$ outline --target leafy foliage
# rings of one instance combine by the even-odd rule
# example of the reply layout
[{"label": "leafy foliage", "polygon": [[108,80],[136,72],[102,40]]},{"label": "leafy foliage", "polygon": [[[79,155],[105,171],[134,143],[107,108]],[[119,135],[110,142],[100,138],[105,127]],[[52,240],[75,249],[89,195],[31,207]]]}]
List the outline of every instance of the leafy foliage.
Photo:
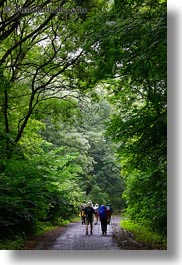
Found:
[{"label": "leafy foliage", "polygon": [[[118,113],[114,114],[110,123],[108,123],[108,133],[113,135],[113,138],[121,144],[118,150],[121,157],[122,169],[122,174],[126,181],[126,188],[123,195],[128,205],[127,212],[132,219],[144,223],[148,223],[153,229],[166,233],[167,231],[167,204],[166,200],[167,196],[167,170],[166,166],[167,136],[167,121],[166,106],[167,102],[166,77],[166,4],[156,1],[141,4],[130,1],[125,5],[129,8],[131,17],[123,13],[123,10],[118,7],[116,13],[118,17],[125,16],[126,20],[122,24],[122,30],[120,36],[122,39],[122,66],[119,66],[116,70],[118,86],[113,89],[113,95],[110,101],[117,103]],[[127,25],[129,33],[124,30]]]},{"label": "leafy foliage", "polygon": [[[9,0],[1,2],[2,8],[0,15],[0,37],[1,41],[0,62],[0,178],[0,226],[3,236],[11,237],[18,234],[33,234],[40,223],[48,222],[55,224],[59,218],[66,219],[78,213],[80,204],[84,200],[90,199],[96,203],[111,203],[114,209],[127,208],[127,213],[134,221],[151,226],[153,230],[166,233],[166,214],[167,183],[166,174],[167,117],[166,63],[166,1],[159,0],[127,1],[73,1],[69,0],[55,1],[19,1],[20,7],[35,11],[35,7],[50,8],[50,12],[40,12],[40,16],[34,16],[33,12],[21,12],[15,8],[18,2]],[[59,7],[66,11],[78,8],[76,12],[57,12]]]},{"label": "leafy foliage", "polygon": [[60,216],[64,218],[69,218],[76,210],[78,206],[77,201],[79,201],[81,192],[77,184],[75,179],[80,169],[79,167],[75,166],[73,162],[75,158],[74,153],[66,156],[62,155],[62,149],[51,150],[46,154],[42,149],[42,152],[38,154],[34,154],[31,159],[18,160],[15,158],[9,159],[6,165],[6,169],[1,176],[1,228],[4,235],[8,235],[8,233],[22,232],[31,233],[36,229],[36,222],[50,220],[53,222]]}]

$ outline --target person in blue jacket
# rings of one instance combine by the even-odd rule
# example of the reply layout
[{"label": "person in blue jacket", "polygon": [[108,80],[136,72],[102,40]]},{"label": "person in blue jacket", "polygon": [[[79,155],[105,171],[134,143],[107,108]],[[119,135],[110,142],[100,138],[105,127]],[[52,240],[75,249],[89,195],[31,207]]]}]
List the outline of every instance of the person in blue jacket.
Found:
[{"label": "person in blue jacket", "polygon": [[108,218],[107,213],[107,209],[105,205],[101,205],[99,208],[99,215],[101,226],[102,234],[104,234],[102,235],[107,234],[107,220]]}]

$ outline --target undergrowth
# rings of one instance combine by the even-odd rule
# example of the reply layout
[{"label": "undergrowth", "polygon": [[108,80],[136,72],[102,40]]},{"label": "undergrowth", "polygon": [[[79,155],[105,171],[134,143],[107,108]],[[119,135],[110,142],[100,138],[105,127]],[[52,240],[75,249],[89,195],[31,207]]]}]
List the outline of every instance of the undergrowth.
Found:
[{"label": "undergrowth", "polygon": [[11,239],[1,239],[0,242],[0,250],[17,250],[21,249],[24,244],[25,240],[25,238],[21,236],[16,236],[18,237],[15,237]]},{"label": "undergrowth", "polygon": [[166,236],[153,231],[148,227],[146,227],[140,224],[138,224],[128,219],[123,219],[120,224],[122,228],[134,234],[134,239],[138,242],[150,247],[153,249],[159,249],[163,250],[167,249],[167,240]]},{"label": "undergrowth", "polygon": [[0,250],[21,250],[25,243],[28,239],[36,237],[41,235],[49,231],[57,228],[57,227],[66,225],[73,221],[77,221],[78,218],[74,218],[70,220],[65,220],[61,218],[60,217],[54,225],[49,222],[41,222],[37,223],[36,232],[30,236],[31,235],[25,235],[24,233],[16,236],[12,236],[11,238],[6,238],[0,239]]}]

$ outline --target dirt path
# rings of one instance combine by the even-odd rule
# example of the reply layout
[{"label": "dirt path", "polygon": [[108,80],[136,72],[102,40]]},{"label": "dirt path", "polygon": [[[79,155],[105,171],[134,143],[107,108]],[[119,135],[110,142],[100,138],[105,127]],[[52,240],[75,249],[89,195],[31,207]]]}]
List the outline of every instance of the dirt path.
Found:
[{"label": "dirt path", "polygon": [[107,235],[102,235],[101,229],[100,225],[93,225],[93,234],[86,235],[85,225],[82,225],[81,222],[72,223],[68,225],[56,228],[56,229],[49,231],[45,233],[41,236],[34,239],[35,240],[28,241],[23,249],[28,250],[125,250],[138,250],[151,249],[144,245],[139,243],[134,240],[134,236],[130,233],[122,229],[119,224],[121,217],[112,217],[112,221],[108,228]]},{"label": "dirt path", "polygon": [[49,249],[56,250],[105,250],[109,249],[111,250],[115,249],[119,249],[113,237],[113,227],[118,224],[118,223],[120,219],[119,217],[112,217],[112,222],[108,227],[107,231],[107,235],[102,235],[101,229],[100,225],[94,225],[93,228],[93,232],[92,236],[91,234],[86,235],[85,232],[85,226],[80,223],[73,223],[69,225],[68,225],[66,230],[63,234],[59,236]]}]

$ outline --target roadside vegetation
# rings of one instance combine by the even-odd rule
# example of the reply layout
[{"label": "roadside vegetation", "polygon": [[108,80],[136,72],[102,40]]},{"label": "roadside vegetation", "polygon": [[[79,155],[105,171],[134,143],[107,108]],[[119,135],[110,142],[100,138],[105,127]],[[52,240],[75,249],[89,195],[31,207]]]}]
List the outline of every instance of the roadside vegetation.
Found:
[{"label": "roadside vegetation", "polygon": [[134,240],[152,249],[165,250],[167,249],[167,239],[166,235],[152,231],[151,228],[138,223],[135,223],[134,221],[126,219],[125,219],[121,221],[120,225],[121,227],[134,235]]},{"label": "roadside vegetation", "polygon": [[[114,210],[124,210],[131,222],[129,228],[139,230],[134,224],[150,227],[152,232],[167,236],[167,47],[167,0],[92,0],[88,1],[64,0],[12,0],[2,0],[0,6],[0,133],[0,248],[16,249],[26,239],[53,226],[61,224],[79,214],[80,206],[84,201],[92,200],[94,204],[111,204]],[[148,234],[144,229],[144,235]]]}]

